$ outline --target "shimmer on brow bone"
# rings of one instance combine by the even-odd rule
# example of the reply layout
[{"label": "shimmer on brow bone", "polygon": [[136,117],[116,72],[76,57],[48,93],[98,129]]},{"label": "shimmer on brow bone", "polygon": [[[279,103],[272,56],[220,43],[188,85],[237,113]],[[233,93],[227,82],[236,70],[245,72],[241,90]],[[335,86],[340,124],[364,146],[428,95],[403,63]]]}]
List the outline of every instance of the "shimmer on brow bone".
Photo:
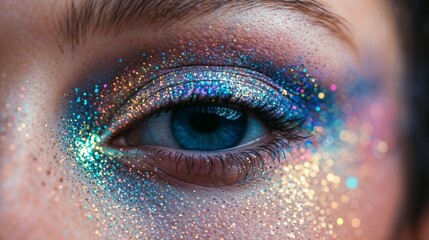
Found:
[{"label": "shimmer on brow bone", "polygon": [[63,39],[74,47],[86,39],[88,34],[102,33],[106,34],[114,32],[115,33],[133,28],[137,28],[148,25],[162,27],[177,22],[188,21],[213,12],[220,9],[237,10],[247,10],[258,7],[263,7],[271,9],[280,9],[297,11],[306,15],[316,25],[321,26],[329,30],[330,32],[344,41],[351,42],[351,40],[347,34],[347,28],[345,20],[331,12],[322,4],[313,0],[253,0],[249,1],[245,0],[185,0],[181,1],[173,0],[113,0],[109,1],[93,0],[83,0],[82,3],[76,4],[73,0],[64,13],[59,19],[58,26]]}]

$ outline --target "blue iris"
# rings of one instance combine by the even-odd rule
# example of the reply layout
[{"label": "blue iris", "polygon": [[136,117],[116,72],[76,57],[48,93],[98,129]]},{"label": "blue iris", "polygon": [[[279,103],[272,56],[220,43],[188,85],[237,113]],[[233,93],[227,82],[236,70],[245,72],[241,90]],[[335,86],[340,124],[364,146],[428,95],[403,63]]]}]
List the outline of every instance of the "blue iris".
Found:
[{"label": "blue iris", "polygon": [[220,106],[194,106],[172,111],[171,127],[174,138],[177,141],[181,148],[191,150],[204,150],[208,151],[219,150],[235,147],[239,144],[246,132],[247,128],[247,115],[244,113],[234,109]]}]

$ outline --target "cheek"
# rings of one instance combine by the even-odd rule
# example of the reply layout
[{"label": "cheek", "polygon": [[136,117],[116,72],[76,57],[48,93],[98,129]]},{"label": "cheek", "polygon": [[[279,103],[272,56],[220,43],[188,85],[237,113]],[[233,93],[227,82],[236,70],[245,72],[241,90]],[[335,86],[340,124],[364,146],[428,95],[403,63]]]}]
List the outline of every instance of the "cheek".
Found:
[{"label": "cheek", "polygon": [[[26,239],[30,238],[39,239],[62,239],[68,236],[84,235],[90,233],[88,226],[82,218],[82,214],[77,206],[75,197],[85,199],[72,190],[73,182],[67,178],[61,163],[63,153],[58,148],[59,144],[51,123],[53,114],[44,109],[49,109],[47,105],[41,105],[34,101],[25,101],[23,102],[10,102],[10,108],[2,109],[1,120],[6,119],[5,123],[0,121],[0,126],[7,126],[5,134],[0,136],[3,141],[1,145],[0,158],[0,239]],[[80,229],[78,233],[73,233],[73,229]],[[12,109],[16,111],[7,112]]]},{"label": "cheek", "polygon": [[[367,136],[361,132],[354,136],[356,129],[365,129],[368,125],[359,123],[353,127],[346,127],[341,131],[349,131],[348,136],[343,132],[342,137],[331,143],[329,147],[297,151],[294,155],[296,162],[267,174],[262,181],[239,188],[230,188],[223,191],[211,191],[204,193],[198,190],[183,194],[184,198],[177,202],[187,203],[178,209],[162,226],[174,226],[178,229],[190,229],[188,233],[203,236],[244,236],[250,234],[256,238],[270,236],[274,238],[286,236],[290,238],[333,238],[346,239],[363,238],[386,239],[391,234],[398,214],[397,210],[402,200],[402,175],[399,156],[390,151],[385,151],[385,145],[376,142],[380,140],[371,134],[371,140],[367,142]],[[204,234],[198,229],[205,229]]]},{"label": "cheek", "polygon": [[298,238],[360,238],[387,239],[394,230],[395,224],[399,216],[398,210],[404,199],[402,160],[397,141],[400,135],[396,134],[395,111],[379,98],[349,112],[340,126],[333,124],[322,132],[329,137],[309,148],[295,148],[290,155],[293,162],[266,175],[264,180],[235,195],[220,198],[219,203],[207,205],[214,207],[213,212],[219,211],[223,213],[215,216],[204,215],[200,218],[208,222],[218,222],[224,225],[225,232],[232,235],[243,229],[252,229],[252,233],[268,236],[286,236]]},{"label": "cheek", "polygon": [[[365,237],[370,236],[375,239],[383,239],[391,237],[391,234],[395,232],[396,225],[401,213],[399,211],[406,197],[404,189],[405,177],[404,179],[405,168],[401,145],[399,141],[401,128],[398,126],[399,112],[397,108],[400,104],[395,104],[396,100],[387,98],[387,93],[379,97],[362,104],[360,109],[356,112],[356,124],[351,124],[348,128],[348,132],[357,133],[359,137],[357,142],[353,145],[355,150],[350,152],[356,154],[356,162],[359,164],[353,169],[355,176],[360,176],[361,181],[354,196],[356,203],[354,209],[361,215],[360,220],[361,230],[355,232],[361,236]],[[350,141],[350,137],[345,141]]]},{"label": "cheek", "polygon": [[46,157],[46,153],[40,152],[40,150],[34,151],[35,155],[31,151],[35,149],[26,148],[18,141],[15,150],[6,152],[7,157],[2,160],[4,167],[0,173],[1,184],[0,193],[1,197],[0,212],[0,224],[2,227],[0,231],[0,235],[6,239],[14,238],[21,239],[25,239],[30,232],[35,236],[42,237],[47,237],[46,233],[53,234],[50,236],[60,236],[55,229],[54,219],[58,219],[57,213],[61,210],[55,202],[57,195],[58,184],[56,180],[53,176],[52,162]]},{"label": "cheek", "polygon": [[0,239],[27,239],[30,237],[36,239],[65,239],[69,238],[86,239],[88,235],[92,237],[96,227],[87,216],[86,210],[90,196],[87,189],[83,187],[79,189],[73,189],[74,181],[69,179],[53,156],[61,153],[51,149],[44,148],[36,150],[29,147],[22,150],[18,150],[9,156],[12,161],[0,173],[1,184],[0,193],[1,197],[0,212],[0,226]]}]

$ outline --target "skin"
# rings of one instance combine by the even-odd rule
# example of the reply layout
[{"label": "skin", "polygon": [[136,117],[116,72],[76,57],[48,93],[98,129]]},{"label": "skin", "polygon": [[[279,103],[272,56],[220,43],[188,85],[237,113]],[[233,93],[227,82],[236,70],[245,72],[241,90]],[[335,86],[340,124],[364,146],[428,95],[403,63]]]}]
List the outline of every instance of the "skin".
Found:
[{"label": "skin", "polygon": [[[380,0],[347,1],[337,0],[324,1],[331,11],[344,18],[350,25],[350,37],[355,45],[354,49],[318,27],[290,20],[303,18],[299,14],[285,11],[257,8],[241,12],[220,11],[185,23],[177,23],[173,32],[171,26],[158,29],[148,25],[145,35],[140,31],[129,31],[107,37],[95,33],[73,52],[55,34],[54,15],[64,10],[65,4],[49,0],[38,2],[23,0],[19,2],[4,0],[0,2],[0,28],[2,32],[0,39],[0,176],[0,239],[68,239],[127,238],[134,233],[108,227],[110,220],[103,216],[97,221],[88,218],[88,207],[93,213],[93,204],[109,195],[91,193],[92,186],[88,178],[78,174],[76,167],[70,167],[73,157],[67,157],[61,146],[60,120],[67,94],[80,83],[76,80],[97,65],[111,65],[117,58],[145,47],[163,49],[175,43],[166,39],[179,39],[176,44],[181,44],[193,39],[201,45],[209,45],[215,41],[198,38],[201,32],[194,29],[205,29],[206,39],[229,42],[233,35],[238,43],[260,45],[259,49],[268,49],[271,54],[281,56],[286,44],[292,46],[288,53],[291,60],[301,56],[311,72],[323,64],[324,79],[332,79],[343,90],[354,81],[348,75],[350,67],[383,87],[373,96],[360,102],[354,98],[342,98],[341,109],[348,104],[360,106],[350,113],[358,121],[357,125],[346,125],[345,130],[369,128],[370,144],[345,143],[329,148],[318,147],[317,152],[331,154],[334,163],[350,171],[350,175],[359,177],[359,189],[351,192],[344,187],[345,177],[327,193],[319,187],[314,186],[318,200],[313,208],[307,208],[305,212],[317,217],[321,209],[327,209],[332,213],[324,215],[327,220],[301,225],[291,222],[271,235],[269,225],[277,226],[279,217],[293,218],[294,208],[280,215],[281,205],[272,200],[272,208],[264,209],[257,207],[267,201],[259,194],[250,203],[243,200],[252,189],[273,188],[267,194],[271,200],[282,198],[287,203],[287,196],[275,192],[281,187],[271,187],[274,182],[284,176],[275,172],[271,175],[274,180],[238,187],[207,188],[174,182],[173,186],[188,199],[204,198],[228,201],[233,197],[240,200],[230,206],[234,211],[226,214],[220,204],[202,204],[204,208],[210,207],[214,215],[201,214],[192,203],[188,209],[175,209],[186,217],[180,218],[174,215],[167,217],[168,226],[173,226],[172,220],[178,220],[175,238],[185,231],[184,236],[202,236],[236,238],[247,236],[251,239],[269,236],[283,240],[297,226],[295,238],[330,238],[334,236],[319,228],[323,222],[333,223],[333,233],[341,239],[388,239],[396,227],[405,193],[398,129],[402,106],[399,88],[403,72],[402,58],[395,26],[386,1]],[[137,218],[143,221],[141,237],[168,236],[159,219],[149,219],[148,214],[142,211]],[[341,165],[340,149],[354,153],[360,160],[351,165]],[[119,208],[111,210],[113,216],[125,216],[118,225],[129,226],[127,215],[119,204]],[[196,215],[201,221],[201,225],[188,223]],[[329,196],[333,201],[322,202],[322,196]],[[292,175],[299,178],[300,171],[291,170]],[[327,175],[318,175],[314,178],[322,181]],[[339,217],[344,218],[344,223],[335,225]],[[253,31],[246,33],[241,31],[249,26]],[[291,153],[291,157],[300,157],[298,153]],[[243,211],[249,211],[246,217],[241,216]],[[332,208],[333,202],[341,206]],[[256,41],[256,36],[264,41]],[[238,15],[242,21],[236,21]]]}]

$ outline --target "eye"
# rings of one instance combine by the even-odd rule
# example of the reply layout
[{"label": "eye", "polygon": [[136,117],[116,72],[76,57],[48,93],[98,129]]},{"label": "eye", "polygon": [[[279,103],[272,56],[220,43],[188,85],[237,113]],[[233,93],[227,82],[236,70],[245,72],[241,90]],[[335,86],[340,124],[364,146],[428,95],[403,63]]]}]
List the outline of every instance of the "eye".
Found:
[{"label": "eye", "polygon": [[140,171],[159,171],[164,175],[180,181],[207,186],[219,186],[235,184],[260,176],[268,167],[274,165],[285,156],[288,147],[292,142],[303,139],[301,127],[305,118],[305,111],[289,97],[285,92],[275,88],[268,77],[250,70],[230,67],[208,67],[196,66],[173,70],[143,86],[122,108],[114,117],[105,137],[108,146],[121,152],[121,161],[132,169]]},{"label": "eye", "polygon": [[120,138],[116,140],[113,144],[122,147],[160,146],[178,149],[206,151],[218,151],[245,145],[257,140],[267,134],[269,129],[255,116],[244,111],[222,106],[205,105],[185,107],[162,113],[144,122],[139,123]]}]

